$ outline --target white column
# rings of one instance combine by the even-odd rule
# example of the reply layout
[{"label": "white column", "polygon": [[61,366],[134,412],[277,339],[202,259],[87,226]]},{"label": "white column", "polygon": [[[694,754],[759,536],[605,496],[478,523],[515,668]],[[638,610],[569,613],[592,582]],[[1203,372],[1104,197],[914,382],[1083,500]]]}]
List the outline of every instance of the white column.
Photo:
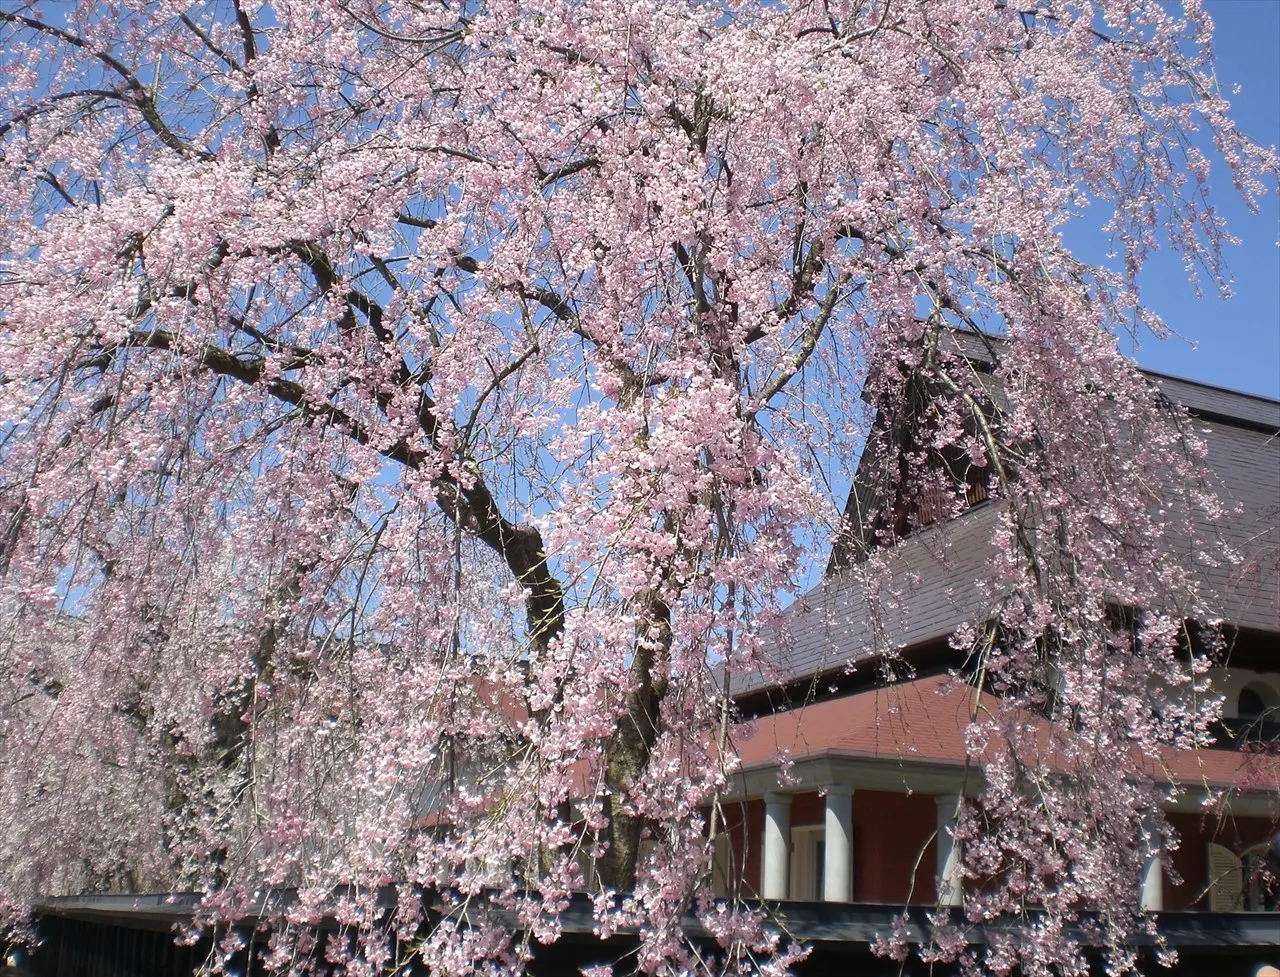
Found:
[{"label": "white column", "polygon": [[1160,841],[1154,821],[1144,819],[1143,832],[1143,841],[1151,844],[1156,850],[1143,867],[1140,883],[1140,904],[1143,911],[1159,912],[1163,910],[1163,873],[1160,855]]},{"label": "white column", "polygon": [[960,851],[953,834],[961,801],[961,795],[957,793],[935,795],[937,810],[937,828],[936,835],[937,857],[937,877],[938,906],[961,906],[963,902]]},{"label": "white column", "polygon": [[845,784],[828,784],[823,787],[825,796],[823,900],[829,902],[852,902],[852,804],[853,788]]},{"label": "white column", "polygon": [[761,894],[764,899],[781,900],[788,898],[790,868],[789,864],[790,848],[790,810],[792,795],[780,792],[769,792],[764,795],[765,807],[765,823],[761,880]]}]

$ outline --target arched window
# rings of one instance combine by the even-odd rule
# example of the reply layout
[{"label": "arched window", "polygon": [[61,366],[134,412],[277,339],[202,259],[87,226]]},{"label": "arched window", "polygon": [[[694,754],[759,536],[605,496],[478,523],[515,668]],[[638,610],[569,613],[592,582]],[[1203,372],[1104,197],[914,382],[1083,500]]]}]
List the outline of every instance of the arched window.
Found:
[{"label": "arched window", "polygon": [[1275,860],[1270,857],[1271,846],[1266,843],[1254,846],[1237,855],[1229,849],[1215,843],[1208,843],[1206,856],[1207,872],[1206,882],[1208,910],[1212,912],[1269,911],[1274,910],[1280,897],[1280,881],[1277,877]]},{"label": "arched window", "polygon": [[1237,717],[1242,720],[1255,720],[1261,718],[1267,710],[1267,705],[1260,691],[1252,687],[1246,687],[1240,692],[1237,705]]},{"label": "arched window", "polygon": [[1241,859],[1243,879],[1243,902],[1245,911],[1271,911],[1277,909],[1277,901],[1280,897],[1280,878],[1277,878],[1275,860],[1270,857],[1271,847],[1267,842],[1249,848],[1241,853]]}]

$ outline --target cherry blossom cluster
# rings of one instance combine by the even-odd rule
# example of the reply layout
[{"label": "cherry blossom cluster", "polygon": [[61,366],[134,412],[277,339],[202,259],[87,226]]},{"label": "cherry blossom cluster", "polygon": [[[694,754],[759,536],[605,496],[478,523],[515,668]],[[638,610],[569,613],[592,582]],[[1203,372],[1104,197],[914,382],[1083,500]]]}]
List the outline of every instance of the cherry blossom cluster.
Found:
[{"label": "cherry blossom cluster", "polygon": [[[599,934],[637,926],[643,972],[783,973],[801,954],[759,908],[711,898],[713,838],[734,769],[728,675],[775,668],[781,613],[829,553],[860,453],[875,552],[847,570],[892,603],[884,563],[927,499],[942,521],[963,507],[966,473],[978,470],[1000,510],[987,604],[957,638],[1002,704],[972,724],[968,750],[986,785],[961,822],[975,920],[1044,912],[976,965],[1032,973],[1079,966],[1083,914],[1113,948],[1141,922],[1133,882],[1144,859],[1173,839],[1154,811],[1163,783],[1142,758],[1209,736],[1180,628],[1201,613],[1194,576],[1170,554],[1187,512],[1214,504],[1197,490],[1195,437],[1117,350],[1120,332],[1163,332],[1136,286],[1143,260],[1164,242],[1208,288],[1224,288],[1225,227],[1206,201],[1211,156],[1251,203],[1275,183],[1276,159],[1235,130],[1211,72],[1210,22],[1197,3],[916,0],[777,3],[589,0],[195,0],[77,0],[0,10],[0,921],[18,927],[42,894],[181,889],[203,893],[198,922],[240,920],[274,889],[295,892],[257,947],[275,972],[371,974],[418,960],[439,975],[519,972],[537,942],[555,941],[574,892],[590,892]],[[1118,253],[1106,268],[1080,264],[1061,242],[1067,220],[1101,210]],[[951,337],[995,337],[983,368]],[[715,939],[716,954],[689,940],[690,917]],[[214,968],[247,952],[229,937]]]}]

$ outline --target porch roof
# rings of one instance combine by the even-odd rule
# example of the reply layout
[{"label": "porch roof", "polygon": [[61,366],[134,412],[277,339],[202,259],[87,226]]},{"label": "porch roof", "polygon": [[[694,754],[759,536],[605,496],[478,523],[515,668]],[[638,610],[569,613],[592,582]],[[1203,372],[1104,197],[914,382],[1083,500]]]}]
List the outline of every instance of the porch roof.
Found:
[{"label": "porch roof", "polygon": [[[999,700],[944,674],[900,682],[767,715],[733,728],[732,745],[745,772],[779,766],[785,759],[796,763],[821,757],[889,763],[901,767],[916,765],[963,767],[966,760],[966,732],[974,714],[998,712]],[[1280,793],[1280,755],[1274,753],[1249,753],[1229,748],[1179,749],[1165,747],[1147,763],[1147,770],[1159,779],[1164,777],[1186,786],[1274,794]],[[1061,749],[1070,733],[1061,726],[1035,718],[1036,739],[1044,764],[1065,767],[1068,762]]]}]

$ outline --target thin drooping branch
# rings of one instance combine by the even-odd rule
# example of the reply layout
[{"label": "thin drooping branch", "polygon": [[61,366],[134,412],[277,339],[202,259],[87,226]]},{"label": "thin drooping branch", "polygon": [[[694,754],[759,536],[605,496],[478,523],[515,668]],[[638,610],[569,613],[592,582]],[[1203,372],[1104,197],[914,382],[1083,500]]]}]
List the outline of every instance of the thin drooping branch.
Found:
[{"label": "thin drooping branch", "polygon": [[[806,683],[775,625],[814,621],[802,599],[851,478],[866,560],[823,586],[907,601],[897,562],[946,539],[973,476],[993,479],[986,515],[969,520],[994,548],[981,606],[1000,619],[957,632],[1003,697],[972,711],[963,746],[976,769],[1003,762],[1011,788],[971,797],[969,910],[1015,921],[1006,966],[1072,969],[1082,950],[1071,929],[1086,907],[1109,946],[1128,947],[1140,918],[1131,884],[1153,844],[1133,827],[1165,799],[1134,753],[1153,758],[1187,730],[1202,743],[1206,709],[1174,698],[1187,665],[1166,629],[1138,655],[1116,653],[1105,618],[1118,588],[1135,607],[1193,606],[1158,513],[1182,512],[1198,456],[1152,419],[1151,394],[1113,341],[1127,315],[1155,324],[1134,277],[1156,234],[1216,276],[1226,231],[1213,210],[1191,133],[1208,131],[1251,201],[1275,178],[1276,159],[1241,137],[1218,99],[1196,9],[1175,19],[1160,0],[1097,0],[1044,17],[1009,3],[950,19],[935,0],[716,8],[662,0],[582,15],[580,4],[295,3],[63,5],[34,0],[0,18],[11,69],[0,78],[0,531],[0,727],[0,927],[52,885],[209,883],[202,909],[233,929],[254,891],[295,882],[319,917],[355,912],[349,953],[329,940],[322,968],[353,970],[390,945],[429,972],[519,969],[535,937],[554,936],[566,893],[599,880],[594,922],[643,934],[636,961],[653,972],[786,970],[794,959],[756,908],[709,898],[707,824],[739,854],[757,841],[723,816],[748,735],[731,702],[740,680]],[[1072,258],[1058,230],[1063,199],[1104,204],[1131,266],[1115,275]],[[1043,702],[1044,659],[1071,640],[1054,694],[1073,717],[1069,792],[1022,715]],[[486,893],[527,929],[448,929]],[[273,958],[307,970],[312,931],[287,919]],[[690,910],[723,938],[713,962],[686,938]],[[364,896],[404,881],[395,921]],[[983,873],[985,858],[1021,871],[1017,888]]]},{"label": "thin drooping branch", "polygon": [[[541,535],[535,527],[517,525],[505,518],[474,462],[462,461],[465,479],[459,479],[444,466],[435,466],[436,454],[402,439],[390,445],[378,444],[366,426],[336,404],[312,394],[302,384],[273,374],[265,360],[242,357],[209,343],[191,342],[165,330],[138,330],[113,346],[82,359],[75,365],[80,370],[104,370],[121,348],[132,348],[167,352],[181,358],[184,363],[248,385],[259,386],[275,398],[299,408],[308,416],[326,422],[334,431],[411,470],[432,471],[437,501],[442,512],[499,555],[528,594],[528,622],[530,642],[541,650],[557,637],[564,625],[564,589],[551,570]],[[439,431],[433,403],[424,390],[420,396],[417,418],[429,444],[433,444]]]},{"label": "thin drooping branch", "polygon": [[193,148],[172,130],[160,114],[152,95],[123,62],[109,52],[64,29],[35,19],[0,10],[0,21],[21,25],[30,29],[56,38],[88,53],[121,77],[124,83],[128,96],[124,101],[136,108],[152,131],[171,149],[183,156],[212,160],[213,155],[207,151]]}]

